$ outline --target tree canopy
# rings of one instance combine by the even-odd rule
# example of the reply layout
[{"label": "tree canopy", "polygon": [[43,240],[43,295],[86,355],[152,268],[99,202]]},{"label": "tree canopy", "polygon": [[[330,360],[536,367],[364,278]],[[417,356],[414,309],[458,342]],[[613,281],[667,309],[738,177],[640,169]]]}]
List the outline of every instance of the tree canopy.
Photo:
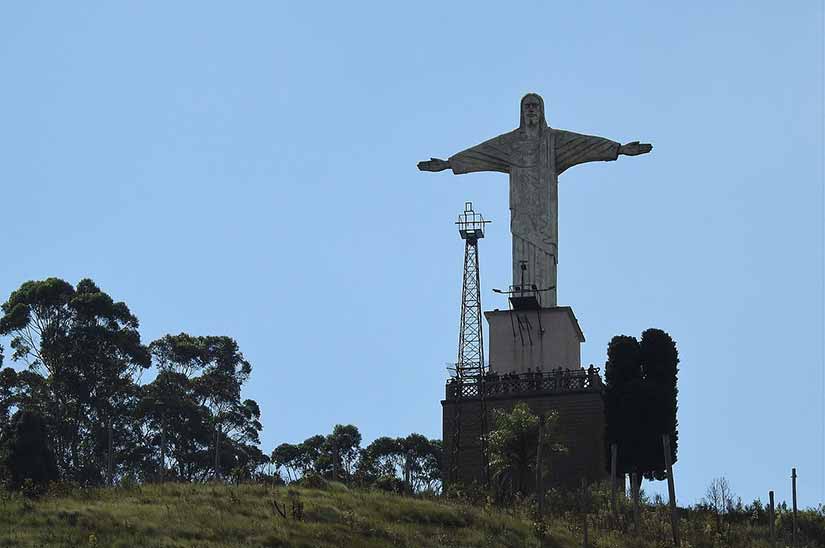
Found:
[{"label": "tree canopy", "polygon": [[641,342],[635,338],[622,335],[614,337],[608,345],[608,357],[605,370],[606,386],[604,397],[606,417],[606,436],[609,468],[610,464],[610,443],[618,444],[617,472],[622,474],[636,472],[649,479],[664,479],[666,475],[662,434],[669,434],[671,442],[671,459],[675,464],[677,457],[678,425],[676,416],[677,410],[677,393],[678,354],[674,340],[665,332],[659,329],[651,328],[642,333]]},{"label": "tree canopy", "polygon": [[[139,481],[175,480],[192,482],[220,478],[242,481],[265,477],[278,481],[299,481],[304,476],[316,475],[329,479],[415,491],[434,490],[440,486],[441,442],[415,433],[400,438],[379,438],[363,449],[361,431],[353,424],[335,424],[330,433],[314,435],[297,444],[280,443],[269,455],[260,449],[261,410],[257,402],[242,396],[253,370],[234,339],[228,336],[199,336],[186,333],[167,334],[145,346],[141,340],[138,319],[124,302],[117,301],[87,278],[74,285],[58,278],[24,282],[0,307],[0,335],[8,338],[13,366],[0,369],[0,479],[17,488],[23,481],[44,482],[59,478],[87,486],[130,478]],[[0,367],[5,355],[0,345]]]}]

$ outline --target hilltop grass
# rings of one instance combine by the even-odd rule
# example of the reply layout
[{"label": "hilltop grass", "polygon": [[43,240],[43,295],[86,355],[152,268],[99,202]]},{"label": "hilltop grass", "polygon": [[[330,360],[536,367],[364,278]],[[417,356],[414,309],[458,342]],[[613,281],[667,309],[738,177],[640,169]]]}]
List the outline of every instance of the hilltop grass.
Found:
[{"label": "hilltop grass", "polygon": [[[325,490],[247,485],[164,484],[112,489],[78,489],[31,501],[21,496],[5,493],[0,504],[0,546],[211,547],[261,546],[284,547],[375,547],[394,546],[427,547],[470,546],[521,547],[535,545],[532,523],[519,517],[462,504],[406,497],[374,491],[354,490],[335,485]],[[272,500],[291,511],[289,490],[304,504],[304,521],[285,519],[275,512]]]},{"label": "hilltop grass", "polygon": [[[406,497],[374,490],[350,489],[340,484],[326,484],[324,489],[260,485],[190,484],[169,483],[128,487],[85,489],[53,489],[48,495],[33,501],[15,493],[0,491],[0,547],[159,547],[202,548],[251,546],[312,548],[333,547],[515,547],[572,548],[582,546],[582,516],[569,511],[552,517],[538,528],[525,504],[505,510],[485,503],[475,504],[443,498]],[[590,545],[599,548],[655,548],[671,546],[668,514],[665,505],[647,505],[643,512],[642,530],[638,536],[628,533],[627,518],[615,529],[603,511],[591,514]],[[724,539],[715,531],[711,515],[684,512],[682,522],[684,548],[735,546],[769,547],[767,527],[754,523],[739,523],[728,528]],[[825,530],[825,515],[820,509],[807,518],[817,532]],[[291,519],[291,500],[299,500],[303,505],[303,521]],[[287,519],[276,512],[273,501],[286,510]],[[543,529],[543,542],[539,537],[539,529]],[[808,541],[800,546],[815,546]]]}]

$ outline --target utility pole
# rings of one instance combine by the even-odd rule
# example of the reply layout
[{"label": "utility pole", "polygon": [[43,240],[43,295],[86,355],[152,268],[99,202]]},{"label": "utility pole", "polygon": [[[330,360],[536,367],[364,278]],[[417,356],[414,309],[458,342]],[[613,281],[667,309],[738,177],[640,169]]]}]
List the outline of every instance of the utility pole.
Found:
[{"label": "utility pole", "polygon": [[792,546],[795,548],[797,547],[797,483],[797,477],[796,468],[792,468],[792,477],[791,475],[792,483],[793,511],[792,534]]}]

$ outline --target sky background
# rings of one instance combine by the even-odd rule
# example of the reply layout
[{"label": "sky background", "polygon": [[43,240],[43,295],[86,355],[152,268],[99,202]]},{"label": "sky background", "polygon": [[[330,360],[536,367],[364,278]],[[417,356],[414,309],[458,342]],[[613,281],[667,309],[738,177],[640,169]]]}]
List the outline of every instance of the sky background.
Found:
[{"label": "sky background", "polygon": [[160,2],[4,3],[0,10],[0,210],[3,218],[0,296],[3,300],[24,281],[57,276],[74,283],[87,276],[138,315],[145,343],[168,333],[233,336],[254,368],[245,393],[263,408],[263,451],[348,423],[358,425],[366,440],[415,432],[439,438],[446,363],[456,360],[463,247],[453,222],[467,199],[492,222],[480,249],[484,308],[507,307],[490,289],[510,284],[508,181],[504,174],[420,173],[416,161],[444,157],[518,126],[518,101],[528,90],[542,94],[551,126],[655,146],[651,155],[574,167],[560,179],[559,304],[572,306],[585,334],[582,363],[603,367],[609,338],[656,326],[672,333],[680,352],[677,494],[681,503],[695,503],[713,477],[723,476],[746,502],[772,491],[790,502],[790,470],[798,467],[800,505],[825,503],[823,223],[823,2],[749,2],[470,2],[278,3]]}]

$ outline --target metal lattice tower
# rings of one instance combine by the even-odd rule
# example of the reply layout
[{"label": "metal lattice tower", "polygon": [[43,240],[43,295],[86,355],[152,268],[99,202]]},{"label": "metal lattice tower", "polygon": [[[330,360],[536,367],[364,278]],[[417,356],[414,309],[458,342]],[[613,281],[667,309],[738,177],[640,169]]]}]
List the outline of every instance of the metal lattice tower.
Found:
[{"label": "metal lattice tower", "polygon": [[465,248],[462,293],[461,314],[461,321],[459,335],[458,358],[456,366],[456,376],[460,378],[479,375],[484,373],[484,357],[479,268],[478,255],[478,240],[484,238],[484,225],[490,222],[484,220],[481,215],[473,211],[472,202],[466,202],[464,212],[459,215],[457,223],[460,236],[465,242]]},{"label": "metal lattice tower", "polygon": [[[455,377],[461,387],[466,382],[478,382],[480,403],[481,448],[485,485],[488,479],[487,424],[486,394],[483,386],[486,370],[484,358],[483,330],[482,325],[480,279],[478,253],[478,241],[484,237],[484,226],[489,222],[473,210],[472,202],[466,202],[464,212],[459,215],[457,223],[460,236],[465,242],[465,246],[460,325],[459,332],[458,359],[454,371]],[[456,405],[453,420],[453,433],[450,476],[450,480],[454,482],[458,480],[458,463],[461,446],[461,405]]]}]

